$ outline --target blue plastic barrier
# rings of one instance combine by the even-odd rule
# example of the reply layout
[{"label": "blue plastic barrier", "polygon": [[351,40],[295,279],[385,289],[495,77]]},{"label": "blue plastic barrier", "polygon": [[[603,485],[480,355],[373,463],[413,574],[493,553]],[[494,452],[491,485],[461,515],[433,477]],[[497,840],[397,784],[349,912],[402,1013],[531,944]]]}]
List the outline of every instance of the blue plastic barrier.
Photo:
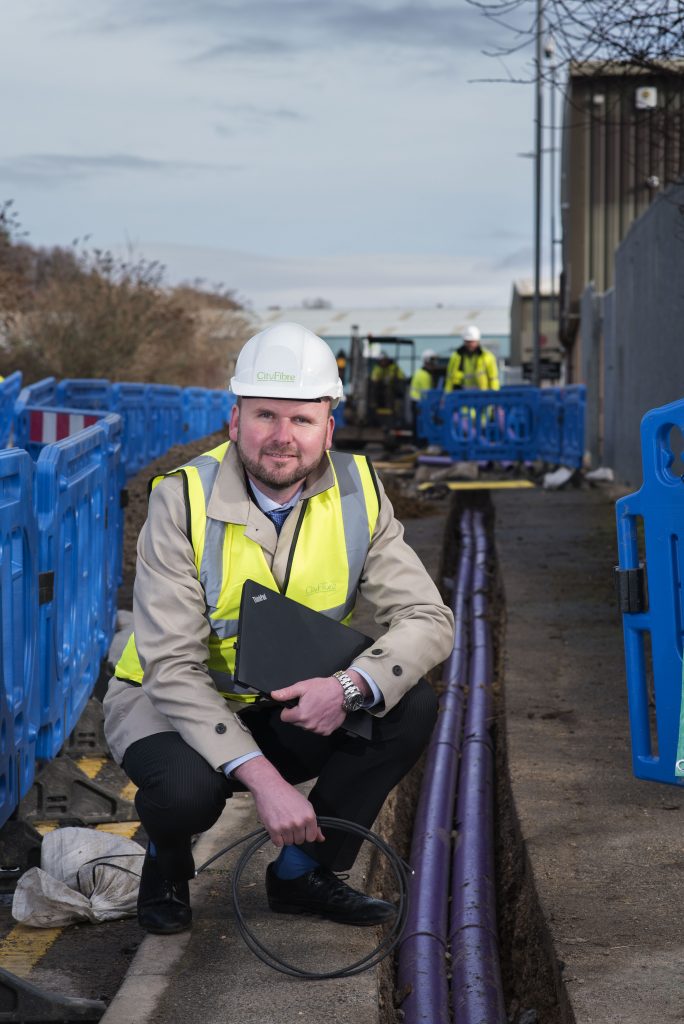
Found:
[{"label": "blue plastic barrier", "polygon": [[419,405],[418,431],[430,444],[439,446],[454,459],[463,461],[484,460],[502,460],[519,461],[534,458],[536,454],[538,389],[523,387],[491,391],[465,389],[447,393],[437,390],[431,390],[425,393]]},{"label": "blue plastic barrier", "polygon": [[[632,750],[633,771],[638,778],[684,785],[684,712],[682,678],[682,648],[684,637],[684,482],[681,463],[677,468],[671,445],[671,434],[674,427],[684,434],[684,404],[682,400],[651,411],[641,421],[643,484],[639,491],[617,501],[616,508],[626,667]],[[647,633],[650,637],[656,742],[652,743],[649,716],[649,669],[645,652],[645,640]],[[647,599],[642,600],[637,525],[639,517],[643,521]]]},{"label": "blue plastic barrier", "polygon": [[16,446],[25,449],[35,461],[45,446],[70,436],[98,422],[107,413],[90,410],[84,410],[54,406],[35,406],[25,405],[15,417]]},{"label": "blue plastic barrier", "polygon": [[417,431],[419,436],[426,439],[429,445],[441,446],[444,435],[444,427],[445,421],[441,405],[443,393],[442,389],[431,389],[423,392],[418,406]]},{"label": "blue plastic barrier", "polygon": [[[5,383],[4,392],[14,392],[14,429],[21,447],[0,452],[2,495],[0,502],[0,623],[3,657],[0,681],[0,827],[33,785],[36,762],[55,758],[73,730],[92,692],[115,631],[118,591],[122,578],[124,516],[122,498],[126,478],[177,443],[203,436],[225,427],[236,397],[226,391],[139,384],[114,384],[104,381],[45,379],[20,391],[20,374]],[[2,412],[3,386],[0,382],[0,417]]]},{"label": "blue plastic barrier", "polygon": [[184,388],[182,397],[183,411],[183,435],[185,442],[203,437],[210,433],[208,423],[208,414],[209,402],[208,393],[205,388]]},{"label": "blue plastic barrier", "polygon": [[123,576],[124,500],[126,477],[126,469],[123,455],[124,425],[122,417],[111,412],[100,421],[107,432],[108,458],[105,527],[105,557],[104,588],[105,619],[103,624],[104,640],[102,657],[106,656],[116,631],[118,589],[121,585]]},{"label": "blue plastic barrier", "polygon": [[44,407],[54,405],[56,386],[56,380],[53,376],[23,388],[15,402],[14,411],[14,443],[16,447],[27,448],[30,436],[30,415],[28,411],[29,407]]},{"label": "blue plastic barrier", "polygon": [[111,386],[112,410],[120,414],[124,422],[124,436],[123,440],[125,469],[127,477],[134,475],[148,462],[147,453],[147,385],[138,383],[116,383]]},{"label": "blue plastic barrier", "polygon": [[2,657],[0,680],[0,827],[4,824],[34,781],[39,696],[38,677],[37,629],[39,589],[38,564],[38,539],[33,504],[34,465],[27,453],[16,448],[0,452],[0,479],[3,485],[0,505],[0,634]]},{"label": "blue plastic barrier", "polygon": [[108,411],[111,407],[111,385],[108,379],[64,379],[57,384],[54,404],[61,406]]},{"label": "blue plastic barrier", "polygon": [[147,385],[147,463],[163,454],[180,441],[183,435],[182,388],[166,385]]},{"label": "blue plastic barrier", "polygon": [[586,385],[574,385],[563,388],[561,393],[562,409],[562,431],[560,461],[563,465],[581,467],[584,451],[584,431],[586,408]]},{"label": "blue plastic barrier", "polygon": [[224,390],[209,390],[208,395],[209,410],[208,419],[208,432],[213,433],[226,428],[230,415],[230,411],[236,397]]},{"label": "blue plastic barrier", "polygon": [[48,377],[23,388],[19,396],[18,404],[35,406],[42,405],[54,405],[57,385],[56,377]]},{"label": "blue plastic barrier", "polygon": [[14,413],[15,403],[21,390],[22,376],[21,372],[17,371],[0,382],[0,447],[4,448],[9,444],[12,437],[14,424]]},{"label": "blue plastic barrier", "polygon": [[539,458],[552,463],[559,463],[561,458],[563,422],[563,403],[560,388],[540,388],[538,411],[537,454]]},{"label": "blue plastic barrier", "polygon": [[36,506],[39,534],[39,562],[44,594],[39,610],[40,650],[40,727],[36,750],[38,759],[51,759],[58,753],[82,712],[98,677],[106,637],[105,564],[105,511],[107,504],[108,465],[108,433],[105,427],[97,425],[80,432],[75,436],[44,447],[36,464]]}]

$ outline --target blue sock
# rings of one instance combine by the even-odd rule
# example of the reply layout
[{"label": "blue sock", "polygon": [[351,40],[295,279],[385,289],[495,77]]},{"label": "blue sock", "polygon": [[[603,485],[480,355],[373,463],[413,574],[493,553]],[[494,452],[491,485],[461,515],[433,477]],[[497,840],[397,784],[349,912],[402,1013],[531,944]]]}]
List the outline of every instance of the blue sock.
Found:
[{"label": "blue sock", "polygon": [[317,862],[298,846],[294,845],[285,845],[274,863],[274,871],[278,878],[285,880],[292,880],[305,874],[319,866]]}]

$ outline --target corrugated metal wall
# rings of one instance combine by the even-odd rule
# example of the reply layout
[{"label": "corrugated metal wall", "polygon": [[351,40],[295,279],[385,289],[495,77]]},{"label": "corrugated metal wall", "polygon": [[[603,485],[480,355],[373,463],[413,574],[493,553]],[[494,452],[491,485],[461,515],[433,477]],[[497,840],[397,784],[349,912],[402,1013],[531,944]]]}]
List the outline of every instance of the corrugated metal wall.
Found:
[{"label": "corrugated metal wall", "polygon": [[[564,114],[561,196],[562,209],[564,294],[562,314],[562,336],[569,342],[575,335],[581,294],[591,281],[600,293],[612,287],[614,251],[634,220],[643,214],[663,187],[680,179],[684,167],[684,67],[659,74],[645,74],[634,69],[616,68],[613,74],[586,65],[574,69],[569,82]],[[653,109],[636,109],[636,94],[646,86],[657,89],[657,106]]]},{"label": "corrugated metal wall", "polygon": [[[641,484],[640,422],[647,411],[684,397],[684,187],[683,183],[664,192],[640,219],[633,224],[616,253],[614,273],[615,283],[613,293],[602,297],[602,351],[605,370],[601,394],[588,395],[588,441],[595,464],[611,465],[619,480],[636,487]],[[599,422],[601,400],[604,408],[604,444],[592,425]],[[593,331],[599,319],[598,310],[594,304],[587,307],[587,316],[593,323]]]},{"label": "corrugated metal wall", "polygon": [[592,454],[592,461],[596,461],[594,455],[602,450],[602,433],[601,428],[603,377],[603,356],[601,340],[601,301],[593,286],[589,285],[582,295],[580,304],[581,380],[586,386],[585,449]]}]

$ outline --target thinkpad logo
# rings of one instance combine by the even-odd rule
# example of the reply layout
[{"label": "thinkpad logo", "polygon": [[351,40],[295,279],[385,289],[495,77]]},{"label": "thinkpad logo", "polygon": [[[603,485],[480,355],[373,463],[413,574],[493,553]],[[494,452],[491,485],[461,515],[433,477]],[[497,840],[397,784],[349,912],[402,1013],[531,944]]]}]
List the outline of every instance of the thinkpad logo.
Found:
[{"label": "thinkpad logo", "polygon": [[252,597],[252,599],[254,603],[258,603],[267,600],[267,596],[266,593],[262,593]]}]

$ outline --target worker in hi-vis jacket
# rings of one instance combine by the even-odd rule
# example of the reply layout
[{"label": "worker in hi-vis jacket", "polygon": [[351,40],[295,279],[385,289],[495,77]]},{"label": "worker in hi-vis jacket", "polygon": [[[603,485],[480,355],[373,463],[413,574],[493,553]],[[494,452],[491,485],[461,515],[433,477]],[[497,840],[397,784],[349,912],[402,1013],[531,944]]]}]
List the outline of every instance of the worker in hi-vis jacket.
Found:
[{"label": "worker in hi-vis jacket", "polygon": [[444,390],[448,392],[458,389],[500,390],[500,386],[496,359],[492,352],[481,345],[481,334],[477,325],[470,325],[465,330],[463,336],[463,345],[452,354],[447,367]]},{"label": "worker in hi-vis jacket", "polygon": [[[395,906],[353,889],[335,873],[352,867],[362,841],[357,834],[319,826],[319,817],[336,817],[370,828],[388,794],[416,761],[429,739],[437,714],[437,699],[424,675],[452,651],[453,617],[419,559],[403,538],[403,530],[368,458],[332,449],[335,407],[344,393],[335,358],[327,343],[298,323],[270,326],[246,342],[239,355],[230,388],[237,397],[225,442],[152,483],[147,520],[140,534],[134,593],[134,632],[116,667],[104,701],[106,735],[113,755],[137,787],[136,806],[149,841],[139,890],[138,921],[148,931],[164,935],[189,928],[192,916],[188,880],[193,877],[192,837],[212,827],[235,791],[250,791],[260,820],[280,852],[266,869],[266,896],[273,913],[315,914],[344,924],[373,925],[394,917]],[[341,664],[333,675],[305,679],[273,691],[269,701],[235,684],[234,676],[242,585],[249,578],[338,621],[349,624],[358,595],[364,595],[374,615],[379,636],[349,665]],[[340,729],[349,712],[365,708],[373,720],[370,740]],[[308,798],[296,786],[316,779]]]}]

